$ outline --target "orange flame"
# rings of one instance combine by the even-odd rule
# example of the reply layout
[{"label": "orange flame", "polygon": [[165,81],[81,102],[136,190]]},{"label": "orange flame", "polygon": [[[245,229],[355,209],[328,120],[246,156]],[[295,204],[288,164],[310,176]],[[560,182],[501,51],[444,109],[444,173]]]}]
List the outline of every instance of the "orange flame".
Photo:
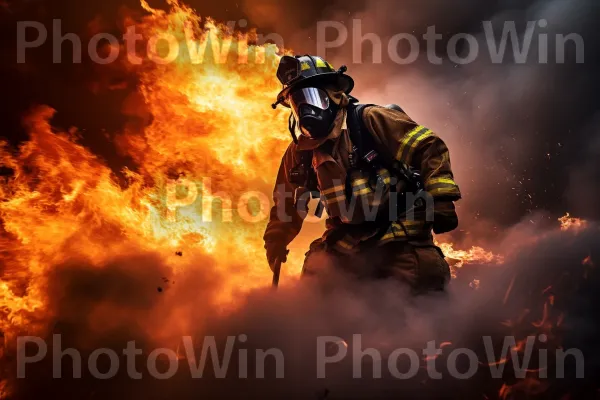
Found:
[{"label": "orange flame", "polygon": [[[494,254],[486,250],[481,247],[475,246],[468,250],[458,250],[454,249],[454,244],[450,243],[436,243],[442,250],[451,266],[452,276],[456,278],[456,272],[466,264],[470,263],[491,264],[491,263],[498,264],[502,264],[504,260],[503,256]],[[479,281],[473,281],[472,285],[479,288]]]},{"label": "orange flame", "polygon": [[569,213],[566,213],[566,215],[558,219],[561,225],[561,230],[565,231],[572,230],[576,231],[586,227],[588,222],[579,218],[571,217]]},{"label": "orange flame", "polygon": [[[274,111],[269,107],[281,87],[275,77],[280,51],[275,45],[247,45],[255,39],[255,33],[236,33],[210,19],[203,20],[190,9],[170,0],[171,11],[155,10],[141,2],[150,14],[136,25],[146,37],[168,33],[176,38],[182,48],[192,41],[200,48],[212,46],[213,57],[195,61],[184,55],[170,64],[146,62],[135,70],[140,82],[138,89],[153,120],[142,133],[126,130],[118,139],[120,150],[134,159],[140,167],[138,171],[125,170],[126,185],[119,184],[109,167],[79,143],[77,131],[55,133],[49,122],[55,111],[45,106],[34,110],[27,119],[30,140],[22,145],[17,152],[11,152],[6,144],[0,143],[0,165],[12,169],[14,174],[0,183],[0,219],[2,226],[0,258],[4,266],[0,290],[0,332],[31,326],[31,313],[43,315],[46,302],[46,275],[51,268],[67,260],[80,258],[99,267],[113,257],[134,252],[154,251],[175,271],[187,268],[200,268],[193,260],[198,255],[209,256],[224,277],[220,302],[230,302],[233,290],[245,290],[268,283],[270,272],[266,264],[261,241],[271,188],[279,158],[289,142],[286,126],[287,116],[284,110]],[[227,46],[228,57],[217,57],[218,46]],[[221,204],[210,202],[216,197],[221,197]],[[176,251],[184,257],[173,257]]]}]

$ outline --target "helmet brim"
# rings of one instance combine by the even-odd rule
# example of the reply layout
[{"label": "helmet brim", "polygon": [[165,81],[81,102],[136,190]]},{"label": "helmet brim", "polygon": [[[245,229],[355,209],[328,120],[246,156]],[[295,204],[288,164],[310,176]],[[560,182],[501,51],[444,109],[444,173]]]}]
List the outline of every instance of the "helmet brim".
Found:
[{"label": "helmet brim", "polygon": [[290,105],[287,99],[291,91],[308,87],[313,87],[322,88],[327,85],[332,84],[336,86],[345,93],[348,94],[354,89],[354,81],[350,76],[336,72],[329,72],[327,73],[323,73],[307,78],[301,80],[297,83],[285,88],[278,94],[277,98],[283,106],[290,108]]}]

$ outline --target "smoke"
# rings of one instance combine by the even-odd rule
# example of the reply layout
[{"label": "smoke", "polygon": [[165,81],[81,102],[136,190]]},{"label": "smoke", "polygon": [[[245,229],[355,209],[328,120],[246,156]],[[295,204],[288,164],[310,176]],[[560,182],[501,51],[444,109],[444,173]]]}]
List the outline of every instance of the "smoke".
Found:
[{"label": "smoke", "polygon": [[[73,360],[67,354],[62,361],[62,379],[52,379],[52,345],[44,362],[27,365],[27,379],[16,381],[18,399],[38,398],[41,391],[53,397],[142,398],[279,398],[315,399],[327,389],[330,399],[368,398],[385,399],[401,394],[433,399],[440,391],[453,394],[451,398],[495,397],[503,383],[512,384],[510,361],[502,380],[491,380],[485,365],[489,361],[483,346],[483,336],[492,336],[496,355],[500,351],[505,335],[514,335],[518,341],[528,336],[547,335],[549,352],[559,346],[580,348],[585,356],[585,377],[596,376],[598,349],[590,339],[598,334],[597,320],[587,314],[587,304],[599,282],[597,270],[581,261],[588,256],[593,260],[600,260],[597,224],[584,229],[565,231],[532,228],[528,221],[508,232],[502,247],[508,259],[501,265],[472,265],[460,271],[446,296],[411,297],[404,287],[393,281],[361,283],[341,274],[321,283],[310,279],[286,283],[279,291],[257,290],[242,298],[234,310],[224,313],[214,307],[213,298],[220,291],[218,274],[207,260],[191,260],[202,267],[188,269],[174,282],[162,279],[170,273],[157,255],[144,254],[116,259],[99,268],[87,265],[83,260],[56,267],[50,278],[49,289],[53,317],[47,336],[61,333],[61,349],[76,348],[82,353],[83,378],[71,379]],[[226,379],[215,379],[208,361],[205,377],[191,379],[181,336],[192,336],[198,359],[205,336],[214,336],[222,356],[227,337],[247,336],[247,342],[236,341]],[[412,348],[419,354],[432,339],[437,343],[450,342],[436,361],[436,370],[443,374],[443,380],[427,378],[424,360],[418,376],[409,380],[394,379],[387,372],[387,357],[396,348]],[[143,374],[141,381],[127,378],[125,357],[119,356],[119,375],[106,381],[95,379],[88,373],[86,360],[95,348],[113,348],[119,355],[132,339],[143,352],[136,360],[136,370]],[[348,355],[342,362],[326,365],[326,379],[317,379],[317,340],[318,336],[337,336],[349,345]],[[149,375],[145,362],[150,352],[157,347],[168,348],[180,355],[178,372],[172,379],[158,380]],[[462,347],[475,351],[482,364],[473,378],[465,381],[449,377],[446,366],[450,352]],[[567,380],[554,380],[554,357],[549,358],[549,380],[541,380],[549,389],[549,398],[559,398],[568,391],[578,399],[586,393],[585,379],[576,385],[570,378],[575,369],[567,360]],[[373,363],[367,355],[362,363],[363,379],[353,379],[354,334],[362,335],[360,349],[375,348],[383,355],[382,379],[372,379]],[[254,350],[280,349],[284,356],[284,378],[275,380],[275,361],[267,358],[264,379],[256,379]],[[248,350],[248,379],[239,379],[239,349]],[[400,358],[399,371],[406,372],[410,366],[406,359]],[[326,346],[327,355],[335,354],[338,344],[331,343]],[[98,369],[104,372],[111,366],[101,357]],[[481,282],[476,291],[467,285],[475,277]],[[158,371],[166,371],[169,363],[158,360]],[[463,373],[469,365],[459,358],[458,369]]]}]

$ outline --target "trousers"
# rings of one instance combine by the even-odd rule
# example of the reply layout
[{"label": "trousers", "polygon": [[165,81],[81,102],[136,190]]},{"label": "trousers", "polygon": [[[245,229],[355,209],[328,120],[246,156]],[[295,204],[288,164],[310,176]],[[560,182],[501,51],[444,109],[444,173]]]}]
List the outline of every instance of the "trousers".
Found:
[{"label": "trousers", "polygon": [[322,239],[318,239],[311,244],[310,249],[306,254],[302,273],[303,277],[317,277],[334,276],[331,272],[348,274],[361,280],[395,279],[410,286],[413,292],[420,293],[435,291],[444,291],[451,276],[449,264],[445,260],[443,252],[430,241],[422,242],[392,241],[383,245],[370,247],[353,254],[341,253],[328,247]]}]

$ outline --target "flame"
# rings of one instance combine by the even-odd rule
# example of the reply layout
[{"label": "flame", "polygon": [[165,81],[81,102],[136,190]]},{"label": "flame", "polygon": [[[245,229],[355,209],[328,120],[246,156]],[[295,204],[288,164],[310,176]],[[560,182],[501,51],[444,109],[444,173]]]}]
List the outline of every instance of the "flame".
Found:
[{"label": "flame", "polygon": [[567,213],[563,216],[558,219],[561,225],[561,230],[564,231],[572,230],[577,231],[586,227],[588,222],[579,218],[571,217],[569,213]]},{"label": "flame", "polygon": [[[439,243],[435,243],[440,247],[451,267],[452,276],[456,278],[456,272],[466,264],[472,263],[487,264],[502,264],[504,260],[503,256],[497,255],[478,246],[474,246],[467,250],[456,250],[453,243]],[[478,288],[480,282],[472,281],[472,287]]]},{"label": "flame", "polygon": [[[269,205],[269,196],[279,159],[288,145],[287,116],[284,110],[274,111],[269,107],[281,87],[275,77],[280,51],[275,45],[248,45],[255,41],[256,33],[237,33],[210,19],[201,19],[194,11],[174,0],[169,0],[170,11],[153,10],[144,0],[141,5],[151,13],[136,24],[145,37],[169,34],[176,38],[182,49],[193,41],[194,46],[212,46],[213,56],[194,61],[188,53],[168,65],[148,61],[132,67],[139,80],[138,90],[153,121],[140,132],[127,128],[118,138],[119,150],[136,161],[139,171],[122,170],[126,182],[120,182],[105,163],[78,142],[78,131],[58,132],[48,123],[55,111],[48,107],[37,107],[26,119],[30,139],[15,152],[0,142],[0,165],[13,170],[13,176],[0,182],[0,217],[2,232],[0,239],[0,259],[4,267],[0,288],[0,332],[32,328],[33,316],[45,314],[47,276],[52,267],[71,259],[81,259],[98,268],[115,256],[151,251],[159,254],[175,273],[186,268],[200,268],[194,261],[196,256],[210,257],[223,276],[223,287],[218,302],[231,304],[233,291],[244,290],[267,284],[270,277],[261,240]],[[215,50],[227,50],[228,57],[216,55]],[[211,202],[219,196],[222,202]],[[262,193],[251,192],[261,187]]]}]

